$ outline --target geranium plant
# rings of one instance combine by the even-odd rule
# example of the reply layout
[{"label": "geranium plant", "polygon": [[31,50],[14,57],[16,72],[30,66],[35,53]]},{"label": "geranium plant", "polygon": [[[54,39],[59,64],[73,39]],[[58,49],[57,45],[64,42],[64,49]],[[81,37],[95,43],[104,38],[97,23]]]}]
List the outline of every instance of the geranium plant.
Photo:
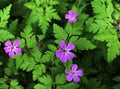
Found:
[{"label": "geranium plant", "polygon": [[0,89],[120,89],[120,74],[119,70],[120,66],[120,20],[120,0],[0,0]]}]

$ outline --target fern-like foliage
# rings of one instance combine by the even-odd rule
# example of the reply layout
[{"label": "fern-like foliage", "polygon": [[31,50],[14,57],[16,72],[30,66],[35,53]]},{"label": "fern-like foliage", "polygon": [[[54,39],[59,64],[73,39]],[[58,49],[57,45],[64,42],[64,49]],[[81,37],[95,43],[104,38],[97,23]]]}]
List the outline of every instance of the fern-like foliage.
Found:
[{"label": "fern-like foliage", "polygon": [[33,58],[29,57],[26,55],[24,55],[23,58],[23,62],[20,67],[20,68],[24,70],[29,71],[33,70],[36,63],[35,62]]},{"label": "fern-like foliage", "polygon": [[38,64],[40,65],[35,65],[34,69],[32,73],[33,75],[33,79],[34,81],[39,79],[42,75],[42,74],[46,72],[46,66],[43,64]]},{"label": "fern-like foliage", "polygon": [[58,38],[54,41],[57,43],[58,43],[62,40],[69,40],[70,42],[74,42],[74,43],[79,50],[87,50],[96,48],[96,46],[91,42],[85,38],[82,38],[82,36],[79,40],[78,37],[78,35],[81,35],[82,33],[79,28],[76,28],[75,30],[76,25],[73,26],[73,27],[69,24],[66,25],[65,29],[62,28],[56,24],[54,24],[53,27],[53,31],[55,35],[56,38]]},{"label": "fern-like foliage", "polygon": [[65,32],[67,31],[64,31],[64,29],[56,24],[53,25],[53,30],[55,31],[53,31],[55,34],[56,39],[57,37],[56,43],[60,42],[62,40],[66,40],[68,36],[69,35]]},{"label": "fern-like foliage", "polygon": [[0,28],[3,28],[7,25],[9,17],[10,17],[10,10],[12,5],[10,5],[8,6],[2,10],[0,10]]},{"label": "fern-like foliage", "polygon": [[36,43],[37,45],[34,33],[32,31],[32,27],[29,25],[25,27],[24,32],[21,32],[21,36],[25,39],[26,43],[26,45],[28,48],[32,48],[34,44],[35,47]]},{"label": "fern-like foliage", "polygon": [[[55,5],[59,2],[58,1],[50,0],[51,1],[48,0],[48,2],[43,0],[35,0],[35,2],[29,2],[25,4],[26,7],[32,10],[29,17],[27,21],[27,24],[29,24],[33,23],[38,22],[38,26],[42,27],[41,28],[43,33],[45,34],[47,29],[48,29],[49,23],[50,23],[52,19],[60,20],[60,18],[57,12],[56,13],[56,9],[54,9],[53,5]],[[42,4],[42,5],[46,5],[44,6],[38,6]]]},{"label": "fern-like foliage", "polygon": [[107,48],[108,46],[107,53],[107,61],[110,62],[115,59],[117,55],[120,55],[120,42],[119,42],[116,30],[111,23],[113,22],[112,14],[114,10],[113,3],[112,5],[112,0],[95,0],[91,2],[93,8],[93,12],[95,13],[94,19],[92,18],[89,19],[87,23],[88,31],[93,33],[94,35],[94,39],[99,41],[103,41],[107,42]]},{"label": "fern-like foliage", "polygon": [[14,38],[14,35],[13,35],[9,32],[6,30],[0,30],[0,34],[1,38],[0,36],[0,41],[3,42],[7,40],[8,39]]},{"label": "fern-like foliage", "polygon": [[76,47],[80,50],[87,50],[96,48],[96,46],[88,40],[85,38],[82,38],[78,39],[75,43]]},{"label": "fern-like foliage", "polygon": [[10,5],[8,6],[2,10],[0,10],[0,41],[3,42],[7,40],[8,39],[14,38],[14,34],[13,36],[10,32],[7,31],[7,26],[6,26],[8,22],[8,20],[10,16],[10,10],[12,5]]},{"label": "fern-like foliage", "polygon": [[65,84],[66,81],[65,76],[67,76],[63,73],[64,74],[58,74],[55,79],[55,81],[57,85],[61,84]]},{"label": "fern-like foliage", "polygon": [[10,83],[10,89],[25,89],[20,85],[19,85],[17,80],[12,80]]},{"label": "fern-like foliage", "polygon": [[40,76],[39,81],[43,84],[37,84],[33,87],[36,89],[42,88],[43,89],[52,89],[52,82],[53,84],[52,77],[49,75],[41,77]]}]

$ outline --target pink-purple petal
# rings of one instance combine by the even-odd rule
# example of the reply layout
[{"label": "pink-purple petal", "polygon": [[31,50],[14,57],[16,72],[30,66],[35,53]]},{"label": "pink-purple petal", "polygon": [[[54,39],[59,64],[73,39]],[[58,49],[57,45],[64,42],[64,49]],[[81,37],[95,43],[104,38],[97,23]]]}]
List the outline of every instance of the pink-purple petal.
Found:
[{"label": "pink-purple petal", "polygon": [[4,51],[7,53],[11,51],[11,48],[9,47],[4,47]]},{"label": "pink-purple petal", "polygon": [[83,76],[83,70],[78,70],[77,72],[76,70],[76,75],[81,76]]},{"label": "pink-purple petal", "polygon": [[64,50],[66,48],[66,44],[65,41],[61,41],[59,44],[62,49]]},{"label": "pink-purple petal", "polygon": [[77,64],[72,64],[72,71],[76,71],[78,67]]},{"label": "pink-purple petal", "polygon": [[14,51],[11,51],[7,54],[11,57],[14,57]]},{"label": "pink-purple petal", "polygon": [[76,22],[78,20],[75,18],[69,18],[68,22],[73,23],[71,22]]},{"label": "pink-purple petal", "polygon": [[20,41],[19,40],[15,40],[13,44],[14,47],[18,47],[20,45]]},{"label": "pink-purple petal", "polygon": [[60,57],[61,62],[67,62],[67,55],[64,53],[62,53]]},{"label": "pink-purple petal", "polygon": [[74,16],[77,17],[78,15],[78,13],[74,13]]},{"label": "pink-purple petal", "polygon": [[11,47],[12,45],[11,40],[10,42],[9,40],[5,42],[5,46],[7,46]]},{"label": "pink-purple petal", "polygon": [[77,19],[75,18],[74,17],[73,22],[77,22]]},{"label": "pink-purple petal", "polygon": [[67,81],[70,82],[72,81],[72,74],[71,74],[67,76],[66,77]]},{"label": "pink-purple petal", "polygon": [[79,83],[80,79],[78,76],[74,75],[73,77],[73,81],[77,83],[78,81]]},{"label": "pink-purple petal", "polygon": [[69,18],[68,22],[71,23],[74,21],[70,19]]},{"label": "pink-purple petal", "polygon": [[14,50],[16,54],[21,54],[22,52],[21,48],[17,48]]},{"label": "pink-purple petal", "polygon": [[75,13],[71,10],[69,10],[68,13],[69,15],[73,15]]},{"label": "pink-purple petal", "polygon": [[62,56],[63,50],[57,50],[56,53],[56,57],[60,58],[61,54]]},{"label": "pink-purple petal", "polygon": [[72,43],[69,43],[67,47],[68,52],[69,51],[74,49],[75,47],[76,46]]},{"label": "pink-purple petal", "polygon": [[65,17],[67,19],[71,18],[70,17],[70,15],[66,14]]},{"label": "pink-purple petal", "polygon": [[74,54],[71,52],[67,52],[66,55],[67,53],[67,58],[68,60],[72,60],[74,58]]}]

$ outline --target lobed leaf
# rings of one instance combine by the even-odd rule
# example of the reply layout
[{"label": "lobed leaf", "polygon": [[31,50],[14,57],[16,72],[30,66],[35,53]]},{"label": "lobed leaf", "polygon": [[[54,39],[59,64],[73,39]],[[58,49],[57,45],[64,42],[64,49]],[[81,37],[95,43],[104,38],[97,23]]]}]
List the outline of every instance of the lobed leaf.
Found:
[{"label": "lobed leaf", "polygon": [[14,37],[14,35],[13,35],[9,32],[5,30],[1,29],[0,32],[0,41],[3,42],[9,39],[15,38]]},{"label": "lobed leaf", "polygon": [[88,40],[85,38],[81,38],[79,39],[74,43],[79,50],[87,50],[96,48],[96,46]]},{"label": "lobed leaf", "polygon": [[62,40],[66,40],[68,35],[65,30],[56,24],[54,24],[53,27],[53,31],[55,35],[56,39],[57,37],[56,43],[58,43]]}]

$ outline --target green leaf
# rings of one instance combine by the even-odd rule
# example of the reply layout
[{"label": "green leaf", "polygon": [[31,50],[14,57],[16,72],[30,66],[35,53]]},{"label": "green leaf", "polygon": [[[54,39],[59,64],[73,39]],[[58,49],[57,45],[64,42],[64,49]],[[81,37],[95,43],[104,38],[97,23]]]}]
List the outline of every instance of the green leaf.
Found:
[{"label": "green leaf", "polygon": [[29,25],[25,27],[24,32],[21,32],[21,36],[26,40],[26,43],[28,48],[32,48],[37,44],[36,41],[35,35],[34,35],[32,31],[32,27]]},{"label": "green leaf", "polygon": [[55,9],[51,6],[48,7],[47,6],[44,12],[45,14],[43,16],[39,17],[39,27],[40,25],[43,32],[44,33],[45,33],[44,30],[46,30],[48,28],[49,24],[49,21],[50,23],[52,19],[60,20],[60,18]]},{"label": "green leaf", "polygon": [[[25,6],[26,6],[31,9],[32,9],[32,11],[27,21],[27,24],[29,24],[33,23],[38,22],[38,24],[42,30],[43,34],[46,34],[46,30],[48,29],[49,23],[50,23],[52,19],[60,20],[61,19],[56,11],[57,10],[52,7],[54,6],[45,6],[45,8],[37,6],[34,5],[36,4],[32,2],[30,3],[26,3]],[[43,4],[42,5],[46,4],[47,3],[43,0],[44,1],[39,1],[37,0],[36,3],[37,5],[41,3],[45,3]]]},{"label": "green leaf", "polygon": [[34,0],[36,5],[38,6],[42,4],[44,2],[41,0]]},{"label": "green leaf", "polygon": [[4,63],[0,62],[0,66]]},{"label": "green leaf", "polygon": [[99,18],[106,17],[106,12],[105,11],[106,7],[104,1],[100,0],[95,0],[91,2],[93,9],[93,10],[95,14],[99,14],[101,15],[97,15],[95,16]]},{"label": "green leaf", "polygon": [[46,11],[46,20],[51,21],[49,20],[53,18],[57,20],[61,20],[61,19],[54,8],[51,6],[47,7],[46,7],[45,13]]},{"label": "green leaf", "polygon": [[8,31],[9,31],[13,34],[16,34],[16,31],[15,31],[17,27],[18,23],[18,19],[17,19],[13,21],[12,22],[9,26]]},{"label": "green leaf", "polygon": [[57,88],[55,89],[63,89],[63,86],[61,85],[57,85]]},{"label": "green leaf", "polygon": [[21,43],[19,47],[22,48],[26,47],[25,46],[25,39],[21,38],[17,38],[20,42]]},{"label": "green leaf", "polygon": [[74,43],[79,50],[87,50],[96,48],[96,46],[88,40],[85,38],[81,38],[75,42]]},{"label": "green leaf", "polygon": [[[12,72],[12,74],[17,75],[18,73],[18,69],[15,68],[15,64],[13,63],[16,62],[12,59],[11,61],[11,58],[10,58],[7,63],[7,65],[10,70],[8,70]],[[14,70],[14,71],[13,72],[13,70]]]},{"label": "green leaf", "polygon": [[114,15],[112,15],[114,10],[113,4],[112,0],[93,0],[91,3],[95,14],[94,19],[89,19],[88,24],[87,22],[88,27],[88,31],[90,32],[97,33],[95,34],[94,35],[94,39],[101,41],[103,41],[107,42],[107,47],[108,47],[107,51],[106,55],[107,53],[107,61],[110,62],[115,59],[117,55],[120,55],[120,53],[119,49],[120,49],[119,45],[120,45],[118,41],[117,32],[115,28],[114,29],[112,24],[110,24],[114,21],[113,20]]},{"label": "green leaf", "polygon": [[16,68],[18,68],[22,65],[23,61],[24,63],[23,58],[25,56],[24,54],[22,58],[22,55],[15,55]]},{"label": "green leaf", "polygon": [[73,62],[74,61],[68,61],[65,63],[64,64],[66,70],[70,70],[71,66]]},{"label": "green leaf", "polygon": [[90,26],[88,28],[89,30],[87,31],[95,33],[97,32],[100,33],[103,33],[109,25],[104,19],[100,20],[102,19],[98,20],[100,19],[96,20],[95,20],[94,24],[93,21]]},{"label": "green leaf", "polygon": [[117,33],[113,34],[109,33],[111,32],[105,31],[104,33],[100,33],[95,35],[94,38],[94,39],[102,41],[107,41],[107,42],[112,39],[113,39],[113,40],[117,38]]},{"label": "green leaf", "polygon": [[52,5],[58,5],[60,2],[57,0],[49,0],[49,4]]},{"label": "green leaf", "polygon": [[33,70],[36,63],[33,58],[28,56],[25,54],[24,54],[22,58],[23,60],[23,62],[21,66],[19,67],[24,70],[29,71]]},{"label": "green leaf", "polygon": [[0,78],[0,84],[6,82],[7,80],[8,79],[2,78]]},{"label": "green leaf", "polygon": [[3,78],[0,78],[0,89],[8,89],[9,86],[6,84],[7,79]]},{"label": "green leaf", "polygon": [[39,42],[42,41],[45,37],[45,35],[37,35]]},{"label": "green leaf", "polygon": [[42,54],[39,49],[38,46],[34,46],[34,48],[33,48],[31,53],[33,57],[36,62],[40,62],[41,58],[40,60]]},{"label": "green leaf", "polygon": [[6,67],[4,70],[5,74],[9,76],[10,75],[12,74],[12,70],[10,68]]},{"label": "green leaf", "polygon": [[77,89],[79,86],[79,84],[71,82],[72,83],[69,83],[63,86],[63,89]]},{"label": "green leaf", "polygon": [[[28,2],[24,4],[27,8],[31,9],[35,9],[36,6],[34,2]],[[36,0],[36,1],[37,1],[38,0]]]},{"label": "green leaf", "polygon": [[55,79],[56,84],[65,84],[66,80],[66,76],[63,72],[62,74],[58,74]]},{"label": "green leaf", "polygon": [[78,89],[79,85],[79,84],[71,82],[72,83],[69,83],[65,85],[57,85],[57,88],[55,89]]},{"label": "green leaf", "polygon": [[69,42],[73,42],[73,43],[78,40],[79,37],[77,36],[72,36],[69,41]]},{"label": "green leaf", "polygon": [[14,86],[18,85],[18,84],[17,80],[12,80],[10,84],[10,85]]},{"label": "green leaf", "polygon": [[[34,23],[38,21],[39,21],[40,16],[43,16],[43,8],[39,8],[37,7],[33,10],[32,11],[29,16],[29,18],[28,18],[26,23],[29,24]],[[39,15],[39,13],[40,13],[40,14]]]},{"label": "green leaf", "polygon": [[0,30],[0,41],[3,42],[9,39],[15,38],[14,37],[14,35],[13,35],[9,32],[5,30]]},{"label": "green leaf", "polygon": [[8,21],[8,20],[10,16],[9,13],[10,15],[10,10],[12,5],[10,3],[10,5],[3,9],[3,10],[4,11],[0,10],[0,27],[3,28],[7,25]]},{"label": "green leaf", "polygon": [[94,0],[93,2],[92,0],[92,4],[91,2],[93,9],[94,13],[96,14],[95,17],[97,18],[104,19],[102,18],[107,19],[109,18],[109,20],[111,20],[112,22],[111,15],[112,14],[114,10],[112,0],[104,0],[106,1],[100,0]]},{"label": "green leaf", "polygon": [[120,76],[117,76],[113,78],[114,81],[119,82],[120,82]]},{"label": "green leaf", "polygon": [[80,27],[77,23],[77,25],[73,24],[75,25],[70,25],[72,24],[68,23],[65,28],[65,30],[70,36],[73,35],[80,35],[81,34]]},{"label": "green leaf", "polygon": [[10,83],[10,89],[25,89],[20,85],[18,85],[18,81],[16,80],[12,80]]},{"label": "green leaf", "polygon": [[56,10],[57,8],[57,12],[58,11],[62,14],[68,13],[67,12],[67,7],[69,4],[65,2],[68,2],[64,0],[60,0],[59,4],[60,3],[59,5],[58,3]]},{"label": "green leaf", "polygon": [[39,84],[37,84],[33,87],[36,89],[47,89],[45,85]]},{"label": "green leaf", "polygon": [[39,65],[35,65],[34,69],[32,73],[33,75],[33,79],[34,81],[38,79],[39,79],[43,72],[44,74],[46,72],[46,68],[45,65],[41,64]]},{"label": "green leaf", "polygon": [[107,4],[106,12],[109,18],[110,17],[111,17],[112,12],[113,14],[114,9],[113,5],[112,0],[106,0],[108,1]]},{"label": "green leaf", "polygon": [[41,63],[49,62],[49,61],[53,60],[54,54],[54,52],[48,51],[47,50],[40,60]]},{"label": "green leaf", "polygon": [[111,41],[107,44],[108,48],[107,52],[108,51],[107,57],[107,61],[110,62],[115,59],[117,55],[120,55],[120,42],[116,41],[117,40],[113,40]]},{"label": "green leaf", "polygon": [[89,32],[96,33],[98,30],[98,26],[96,22],[94,22],[94,18],[90,18],[86,21],[87,31]]},{"label": "green leaf", "polygon": [[54,45],[50,44],[48,44],[48,48],[52,51],[53,51],[53,52],[57,50],[57,49]]},{"label": "green leaf", "polygon": [[49,75],[41,77],[39,79],[40,82],[47,86],[48,85],[52,86],[52,77]]},{"label": "green leaf", "polygon": [[54,24],[53,27],[53,31],[55,35],[55,37],[58,39],[54,42],[58,43],[62,40],[66,40],[68,36],[68,35],[65,30],[56,24]]}]

